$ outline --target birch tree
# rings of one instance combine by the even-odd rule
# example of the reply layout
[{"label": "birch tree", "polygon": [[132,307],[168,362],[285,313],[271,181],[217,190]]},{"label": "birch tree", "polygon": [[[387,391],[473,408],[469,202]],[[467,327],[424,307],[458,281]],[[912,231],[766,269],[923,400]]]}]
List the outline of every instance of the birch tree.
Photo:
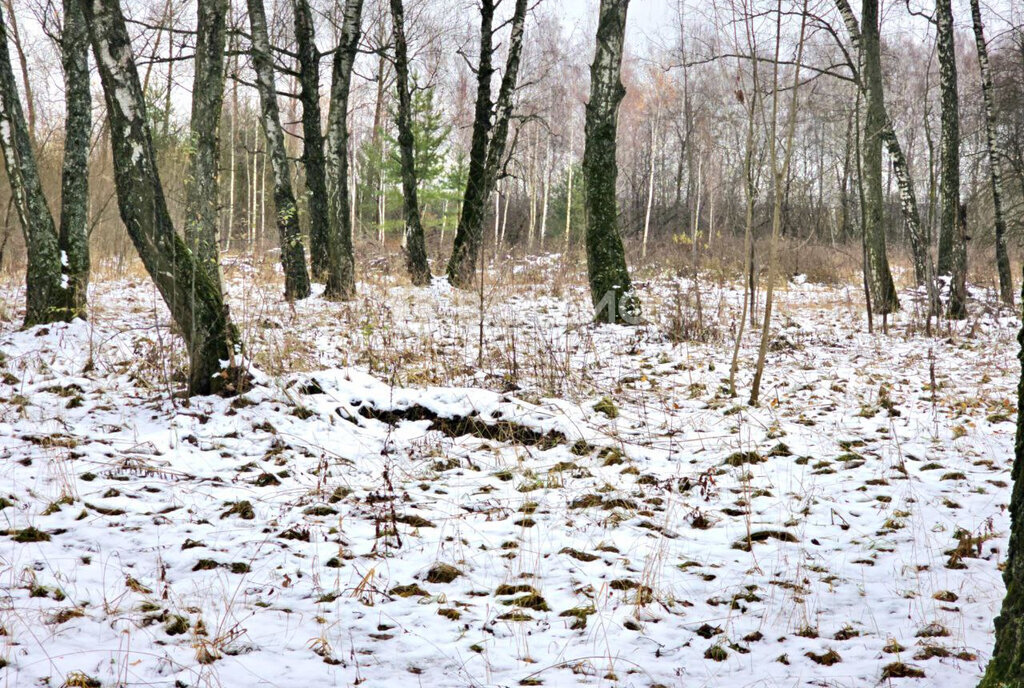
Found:
[{"label": "birch tree", "polygon": [[959,117],[957,73],[951,0],[936,0],[936,15],[941,114],[940,165],[940,224],[938,270],[940,274],[950,274],[952,278],[948,314],[950,318],[959,319],[966,317],[966,275],[967,265],[965,228],[960,220],[960,127]]},{"label": "birch tree", "polygon": [[[934,271],[930,250],[931,240],[921,221],[921,216],[910,168],[891,119],[885,110],[882,137],[889,155],[901,202],[901,209],[905,225],[910,236],[917,285],[926,284],[929,291],[932,311],[937,308],[937,296],[934,286]],[[848,0],[834,0],[842,18],[854,49],[857,55],[863,55],[862,40],[860,25],[850,5]],[[866,97],[867,84],[861,73],[861,64],[855,64],[851,59],[849,65],[855,81],[862,94]],[[884,93],[882,103],[884,109]]]},{"label": "birch tree", "polygon": [[863,135],[862,166],[865,187],[863,215],[864,221],[865,268],[873,312],[883,316],[883,323],[887,323],[887,315],[900,307],[887,258],[884,222],[884,203],[882,159],[883,135],[886,117],[883,97],[879,26],[879,0],[863,0],[862,7],[863,30],[861,48],[862,78],[865,82],[866,110]]},{"label": "birch tree", "polygon": [[185,184],[186,198],[185,236],[198,268],[205,272],[210,282],[218,291],[222,291],[219,267],[218,229],[219,225],[219,176],[220,144],[219,135],[225,83],[224,58],[228,4],[227,0],[199,0],[197,4],[197,29],[191,111],[191,137],[189,169]]},{"label": "birch tree", "polygon": [[78,0],[63,0],[64,19],[60,39],[60,45],[65,94],[64,154],[62,168],[61,212],[58,233],[58,245],[62,253],[63,286],[65,290],[64,307],[68,317],[87,317],[87,293],[90,269],[89,232],[89,186],[88,163],[91,139],[92,115],[88,59],[89,41],[84,19]]},{"label": "birch tree", "polygon": [[75,314],[66,307],[65,288],[62,277],[62,262],[58,235],[41,183],[28,125],[21,106],[21,99],[9,57],[6,21],[0,11],[0,144],[13,200],[23,232],[27,251],[25,327],[56,321],[70,320]]},{"label": "birch tree", "polygon": [[349,174],[348,139],[348,105],[352,71],[360,37],[363,0],[345,0],[341,35],[333,57],[332,70],[331,103],[328,119],[325,159],[327,171],[327,183],[329,222],[327,237],[327,277],[324,296],[334,299],[348,299],[355,296],[355,269],[352,242],[352,209],[347,191]]},{"label": "birch tree", "polygon": [[1016,434],[1012,472],[1012,489],[1009,508],[1011,525],[1006,559],[1002,574],[1006,589],[1000,613],[995,620],[995,641],[992,657],[978,688],[1024,688],[1024,509],[1024,326],[1018,334],[1018,360],[1021,370],[1017,391],[1017,409]]},{"label": "birch tree", "polygon": [[989,162],[989,176],[993,205],[996,262],[1000,289],[1000,298],[1006,304],[1013,305],[1014,299],[1011,270],[1006,244],[1006,223],[1003,210],[1003,202],[1001,160],[1003,156],[997,136],[993,90],[993,81],[981,14],[979,0],[971,0],[972,23],[974,32],[979,63],[985,120],[986,145]]},{"label": "birch tree", "polygon": [[126,229],[147,271],[154,281],[186,342],[190,363],[189,394],[228,393],[241,390],[245,377],[232,365],[239,346],[239,339],[221,295],[204,270],[198,268],[190,250],[175,231],[167,206],[157,166],[145,101],[119,0],[79,0],[85,18],[105,97],[119,210]]},{"label": "birch tree", "polygon": [[[951,0],[935,0],[936,43],[938,50],[939,76],[939,95],[941,130],[939,144],[939,243],[937,268],[940,274],[949,274],[952,267],[953,235],[956,224],[956,204],[959,200],[959,110],[950,97],[956,95],[956,67]],[[949,166],[950,159],[958,159],[955,166]],[[955,193],[949,193],[950,188],[955,181]]]},{"label": "birch tree", "polygon": [[403,208],[405,219],[405,247],[407,268],[413,284],[421,286],[430,284],[431,276],[427,259],[423,229],[417,191],[416,159],[414,154],[415,144],[413,131],[409,71],[403,1],[399,0],[390,0],[395,59],[396,85],[398,100],[397,117],[398,139],[403,196]]},{"label": "birch tree", "polygon": [[591,68],[591,88],[590,99],[586,107],[585,146],[583,166],[587,215],[586,228],[586,244],[588,275],[596,319],[611,323],[634,323],[640,314],[638,301],[633,291],[618,226],[616,192],[618,170],[616,161],[617,115],[625,90],[620,79],[629,0],[600,0],[595,56]]},{"label": "birch tree", "polygon": [[642,258],[646,258],[647,254],[648,240],[654,196],[655,174],[655,147],[656,133],[655,128],[656,116],[650,124],[649,162],[648,177],[648,190],[644,218],[641,251]]},{"label": "birch tree", "polygon": [[7,11],[10,23],[9,37],[17,55],[24,93],[24,104],[27,115],[27,122],[30,141],[35,147],[36,119],[36,100],[29,75],[29,68],[25,45],[19,25],[19,14],[15,10],[13,0],[3,0],[3,4]]},{"label": "birch tree", "polygon": [[261,105],[261,119],[270,159],[274,188],[274,200],[282,263],[285,276],[285,298],[290,301],[306,298],[310,293],[310,284],[305,262],[305,253],[302,240],[296,203],[291,180],[277,97],[273,63],[263,0],[247,0],[251,32],[253,67],[256,73],[256,85]]},{"label": "birch tree", "polygon": [[452,252],[447,268],[448,279],[455,286],[464,287],[471,286],[482,244],[484,215],[488,198],[494,192],[501,166],[504,162],[507,139],[522,52],[525,20],[528,6],[527,0],[516,0],[510,24],[510,34],[508,52],[497,99],[493,101],[491,84],[495,71],[493,65],[495,0],[481,0],[480,58],[476,69],[477,88],[467,182]]},{"label": "birch tree", "polygon": [[316,44],[313,17],[308,0],[293,0],[293,17],[298,59],[300,94],[299,99],[302,106],[302,121],[303,143],[302,161],[305,172],[309,220],[311,274],[319,279],[325,275],[328,267],[328,253],[329,213],[323,136],[321,126],[319,53]]}]

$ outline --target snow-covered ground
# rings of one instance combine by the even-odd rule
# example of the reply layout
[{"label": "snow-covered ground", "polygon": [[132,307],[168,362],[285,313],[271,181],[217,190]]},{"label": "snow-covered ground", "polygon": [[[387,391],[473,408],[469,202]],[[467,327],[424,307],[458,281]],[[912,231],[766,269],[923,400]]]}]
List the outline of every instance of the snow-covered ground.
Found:
[{"label": "snow-covered ground", "polygon": [[550,259],[498,272],[484,289],[482,354],[479,294],[403,287],[383,278],[362,286],[358,302],[338,305],[315,298],[289,309],[254,267],[229,265],[232,312],[242,328],[258,384],[239,399],[181,398],[182,350],[153,289],[144,279],[96,280],[92,321],[18,331],[18,285],[0,291],[11,320],[0,325],[0,665],[5,686],[566,686],[872,686],[884,683],[955,688],[975,685],[992,646],[992,621],[1001,601],[1017,379],[1016,319],[988,313],[928,339],[913,322],[910,294],[888,335],[864,333],[858,289],[793,282],[780,289],[761,407],[746,406],[758,338],[746,328],[735,399],[727,386],[740,294],[733,286],[704,285],[699,323],[688,284],[655,276],[640,285],[651,323],[635,328],[588,325],[587,294]]}]

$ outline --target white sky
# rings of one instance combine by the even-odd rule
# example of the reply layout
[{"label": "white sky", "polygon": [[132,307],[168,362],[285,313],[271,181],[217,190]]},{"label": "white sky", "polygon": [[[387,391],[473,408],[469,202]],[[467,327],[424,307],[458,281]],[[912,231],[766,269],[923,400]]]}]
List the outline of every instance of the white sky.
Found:
[{"label": "white sky", "polygon": [[[677,0],[632,0],[628,9],[627,26],[630,41],[635,48],[671,28],[675,23]],[[580,24],[585,27],[587,21],[596,22],[599,0],[548,0],[548,6],[557,6],[559,12],[565,16],[568,25]],[[981,0],[982,11],[989,23],[1020,22],[1024,4],[1019,0]],[[890,21],[906,21],[906,0],[881,0],[883,16]],[[953,0],[954,19],[962,29],[970,31],[970,12],[967,0]],[[930,10],[934,5],[934,0],[910,0],[910,6],[916,10]],[[685,0],[691,10],[710,4],[703,0]],[[854,10],[859,14],[860,0],[850,0]]]},{"label": "white sky", "polygon": [[[627,28],[630,42],[641,40],[646,36],[656,35],[659,31],[670,26],[675,16],[675,2],[671,0],[631,0],[627,16]],[[585,27],[589,21],[595,27],[599,0],[560,0],[559,11],[565,18],[567,26],[579,25]]]}]

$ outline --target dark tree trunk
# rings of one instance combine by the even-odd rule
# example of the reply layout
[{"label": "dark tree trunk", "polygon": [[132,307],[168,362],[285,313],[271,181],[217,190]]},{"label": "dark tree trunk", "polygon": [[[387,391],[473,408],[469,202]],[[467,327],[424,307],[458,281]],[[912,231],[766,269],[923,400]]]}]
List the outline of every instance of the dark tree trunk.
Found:
[{"label": "dark tree trunk", "polygon": [[392,20],[398,102],[397,118],[398,138],[403,194],[403,207],[405,219],[406,263],[413,284],[421,286],[430,284],[431,276],[426,253],[424,235],[417,195],[417,180],[409,80],[407,46],[404,25],[404,10],[402,0],[390,0]]},{"label": "dark tree trunk", "polygon": [[113,157],[115,181],[121,217],[147,271],[153,279],[186,341],[190,360],[189,394],[227,393],[241,389],[243,378],[236,368],[224,368],[223,362],[232,361],[239,348],[239,340],[219,291],[203,270],[199,269],[185,243],[176,233],[170,218],[158,173],[144,99],[119,0],[80,0],[93,48],[104,92]]},{"label": "dark tree trunk", "polygon": [[352,240],[351,206],[348,191],[349,169],[348,146],[348,103],[352,72],[359,40],[363,0],[346,0],[341,37],[333,58],[332,72],[331,103],[328,119],[326,155],[329,225],[327,237],[328,264],[325,297],[333,299],[349,299],[355,296],[355,273]]},{"label": "dark tree trunk", "polygon": [[1000,613],[995,620],[995,642],[993,655],[978,688],[1024,688],[1024,326],[1018,335],[1018,360],[1021,366],[1021,375],[1018,385],[1018,407],[1014,461],[1012,471],[1013,485],[1009,509],[1011,520],[1010,536],[1003,577],[1006,587],[1006,592]]},{"label": "dark tree trunk", "polygon": [[[957,73],[951,0],[936,0],[937,41],[940,84],[941,125],[940,152],[940,224],[938,258],[938,274],[951,274],[956,282],[955,269],[966,269],[966,257],[957,255],[967,250],[958,237],[958,211],[960,199],[960,144]],[[955,318],[962,317],[964,304],[951,303],[949,316]]]},{"label": "dark tree trunk", "polygon": [[487,163],[487,178],[491,184],[487,195],[493,190],[505,161],[509,127],[514,107],[514,98],[517,87],[523,44],[525,21],[528,5],[527,0],[517,0],[511,23],[509,49],[497,99],[494,105],[493,127],[488,148]]},{"label": "dark tree trunk", "polygon": [[591,96],[586,108],[585,147],[583,166],[587,215],[586,230],[586,244],[589,280],[596,319],[612,323],[634,322],[639,315],[639,305],[632,290],[617,219],[616,186],[617,178],[616,145],[618,108],[626,92],[621,82],[621,72],[628,0],[601,0],[599,14],[595,55],[591,70]]},{"label": "dark tree trunk", "polygon": [[[891,120],[885,111],[885,122],[882,135],[889,154],[901,201],[901,209],[905,224],[910,236],[917,284],[927,284],[933,304],[933,308],[937,308],[937,295],[935,294],[929,238],[922,225],[911,173]],[[860,26],[847,0],[835,0],[854,47],[858,53],[862,51]],[[849,64],[859,88],[866,97],[867,82],[861,77],[859,65]]]},{"label": "dark tree trunk", "polygon": [[952,319],[963,319],[967,317],[966,262],[967,216],[967,206],[964,202],[957,205],[957,212],[955,220],[951,271],[950,294],[948,316]]},{"label": "dark tree trunk", "polygon": [[1001,152],[996,132],[995,110],[991,69],[981,16],[979,0],[971,0],[972,21],[975,35],[980,70],[985,116],[987,150],[988,154],[993,205],[996,262],[999,280],[1001,301],[1009,305],[1013,305],[1014,299],[1011,270],[1006,244],[1006,224],[1002,204]]},{"label": "dark tree trunk", "polygon": [[465,287],[471,285],[482,243],[484,217],[488,198],[493,193],[501,165],[504,159],[509,124],[518,77],[527,4],[527,0],[517,0],[511,23],[511,34],[506,64],[497,100],[493,103],[491,95],[491,81],[493,77],[493,20],[495,8],[495,0],[481,0],[481,28],[480,59],[477,71],[477,90],[467,184],[463,197],[462,209],[447,270],[448,279],[454,286]]},{"label": "dark tree trunk", "polygon": [[316,46],[313,19],[308,0],[294,0],[293,7],[295,35],[298,53],[300,93],[302,110],[303,150],[302,159],[305,171],[309,221],[311,273],[318,278],[324,278],[328,268],[328,234],[330,229],[324,149],[324,139],[321,128],[319,53]]},{"label": "dark tree trunk", "polygon": [[199,0],[197,7],[197,30],[190,128],[191,132],[190,170],[186,180],[186,206],[185,239],[193,254],[197,267],[205,273],[210,282],[218,291],[222,291],[219,264],[218,230],[219,226],[219,178],[220,142],[219,137],[225,78],[224,62],[228,0]]},{"label": "dark tree trunk", "polygon": [[73,319],[75,313],[67,307],[64,280],[58,234],[41,185],[28,126],[25,119],[8,51],[7,32],[2,12],[0,12],[0,143],[13,199],[23,231],[27,250],[26,299],[25,328],[44,323]]},{"label": "dark tree trunk", "polygon": [[884,223],[884,200],[882,174],[882,156],[883,134],[886,117],[883,97],[880,52],[878,0],[864,0],[862,7],[863,34],[862,39],[862,77],[866,85],[866,110],[863,141],[863,171],[865,187],[864,228],[865,264],[874,312],[884,316],[898,309],[899,305],[887,257]]},{"label": "dark tree trunk", "polygon": [[452,253],[447,266],[448,279],[455,286],[466,287],[472,284],[476,263],[481,246],[486,202],[490,193],[486,174],[488,141],[490,137],[492,103],[491,96],[491,84],[494,72],[493,63],[493,24],[494,0],[481,0],[481,25],[480,53],[477,71],[477,89],[466,188],[463,195],[463,202],[454,240]]},{"label": "dark tree trunk", "polygon": [[289,169],[276,92],[274,68],[269,39],[263,0],[247,0],[252,42],[252,59],[261,105],[261,118],[270,157],[274,187],[274,195],[282,263],[285,276],[285,296],[289,301],[306,298],[311,293],[296,204]]},{"label": "dark tree trunk", "polygon": [[61,174],[60,223],[57,240],[62,253],[66,287],[64,307],[72,317],[86,318],[88,302],[87,293],[89,286],[89,138],[92,134],[92,96],[89,92],[89,36],[78,0],[64,0],[64,25],[60,38],[61,61],[64,71],[64,162]]}]

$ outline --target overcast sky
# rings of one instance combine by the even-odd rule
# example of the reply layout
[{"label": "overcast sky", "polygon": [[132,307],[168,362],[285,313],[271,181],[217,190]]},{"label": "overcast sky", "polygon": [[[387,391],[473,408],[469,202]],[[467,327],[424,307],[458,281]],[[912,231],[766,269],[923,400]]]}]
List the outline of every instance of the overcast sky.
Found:
[{"label": "overcast sky", "polygon": [[[673,24],[676,2],[672,0],[631,0],[627,16],[627,28],[630,39],[654,36]],[[588,25],[595,26],[598,9],[598,0],[561,0],[559,11],[565,18],[567,26],[578,25],[582,28]]]},{"label": "overcast sky", "polygon": [[[676,22],[677,0],[631,0],[629,7],[627,21],[630,43],[635,48],[659,37],[664,39],[672,36]],[[548,5],[557,3],[559,13],[565,17],[568,26],[578,25],[582,30],[590,21],[593,28],[596,24],[599,0],[555,0]],[[1001,28],[1004,22],[1019,23],[1022,19],[1024,4],[1021,0],[982,0],[981,5],[987,22]],[[881,0],[885,24],[906,24],[908,20],[905,0]],[[971,31],[969,6],[967,0],[953,0],[953,7],[956,23],[961,30]],[[934,6],[933,0],[910,0],[910,6],[916,10],[927,10]],[[692,12],[708,5],[704,0],[686,0]],[[860,0],[851,0],[855,11],[859,14]]]}]

